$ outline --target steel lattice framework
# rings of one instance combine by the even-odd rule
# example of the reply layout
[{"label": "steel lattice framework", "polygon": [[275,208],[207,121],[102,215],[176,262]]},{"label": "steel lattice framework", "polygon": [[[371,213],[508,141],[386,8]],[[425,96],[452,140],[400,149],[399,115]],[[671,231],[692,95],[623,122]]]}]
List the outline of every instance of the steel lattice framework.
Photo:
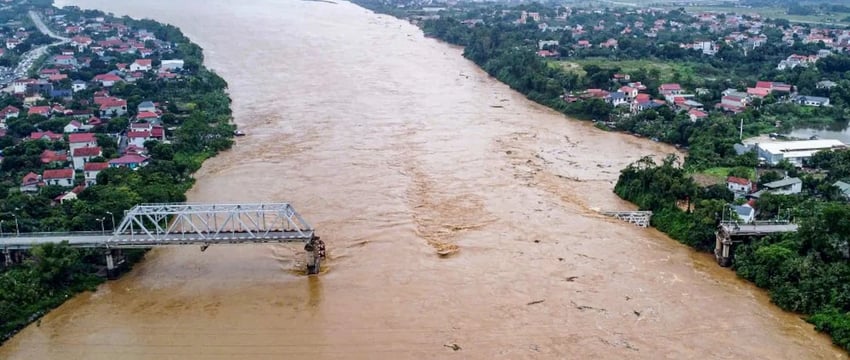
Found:
[{"label": "steel lattice framework", "polygon": [[197,244],[201,245],[276,242],[310,242],[315,236],[313,227],[299,215],[289,203],[230,204],[206,204],[176,203],[174,204],[150,204],[138,205],[125,212],[125,216],[116,227],[112,234],[103,234],[99,232],[22,234],[18,236],[0,238],[0,247],[7,249],[25,249],[37,244],[66,241],[72,246],[81,247],[129,248],[168,245],[184,245]]}]

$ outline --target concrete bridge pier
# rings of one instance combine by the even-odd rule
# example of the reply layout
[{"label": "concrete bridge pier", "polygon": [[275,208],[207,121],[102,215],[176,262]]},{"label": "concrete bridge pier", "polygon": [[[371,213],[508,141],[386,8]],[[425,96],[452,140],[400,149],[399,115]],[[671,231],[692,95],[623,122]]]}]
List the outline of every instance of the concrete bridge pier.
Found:
[{"label": "concrete bridge pier", "polygon": [[117,268],[126,261],[124,260],[123,252],[119,249],[107,249],[105,254],[106,260],[107,272],[106,274],[108,279],[113,279],[117,278],[118,274]]},{"label": "concrete bridge pier", "polygon": [[321,266],[321,261],[325,256],[325,243],[317,236],[313,236],[309,242],[305,245],[307,269],[307,274],[310,275],[318,274]]},{"label": "concrete bridge pier", "polygon": [[4,263],[6,267],[9,267],[13,265],[13,261],[11,251],[8,249],[4,249],[4,252],[3,250],[5,260]]},{"label": "concrete bridge pier", "polygon": [[716,237],[715,256],[716,260],[719,265],[723,267],[727,267],[731,265],[733,252],[733,242],[730,235],[721,227],[715,233]]}]

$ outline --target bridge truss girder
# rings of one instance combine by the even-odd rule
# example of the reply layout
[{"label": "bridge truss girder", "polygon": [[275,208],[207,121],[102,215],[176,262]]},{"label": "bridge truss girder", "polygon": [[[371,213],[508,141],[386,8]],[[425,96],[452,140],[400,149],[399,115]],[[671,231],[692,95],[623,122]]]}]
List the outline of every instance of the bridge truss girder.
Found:
[{"label": "bridge truss girder", "polygon": [[289,203],[241,204],[202,204],[180,203],[178,204],[152,204],[138,205],[125,212],[124,217],[106,242],[106,247],[120,247],[199,243],[204,244],[280,241],[310,241],[314,235],[314,228],[299,215]]}]

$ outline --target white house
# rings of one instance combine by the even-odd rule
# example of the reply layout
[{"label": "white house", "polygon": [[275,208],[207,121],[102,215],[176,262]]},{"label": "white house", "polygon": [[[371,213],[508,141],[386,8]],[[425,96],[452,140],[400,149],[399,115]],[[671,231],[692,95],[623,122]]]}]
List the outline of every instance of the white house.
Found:
[{"label": "white house", "polygon": [[129,67],[130,71],[149,71],[153,69],[152,63],[152,59],[136,59]]},{"label": "white house", "polygon": [[63,169],[45,170],[42,176],[42,181],[47,185],[55,185],[69,187],[73,185],[74,177],[74,170],[69,168]]},{"label": "white house", "polygon": [[64,127],[63,132],[66,133],[73,133],[81,131],[83,128],[83,124],[80,122],[76,120],[72,120]]},{"label": "white house", "polygon": [[732,192],[737,195],[744,195],[750,193],[752,190],[753,186],[752,182],[748,179],[740,178],[732,176],[727,177],[727,188]]},{"label": "white house", "polygon": [[86,90],[87,88],[87,83],[83,81],[79,80],[77,80],[72,83],[72,88],[73,92],[77,92],[79,91]]},{"label": "white house", "polygon": [[747,204],[739,206],[733,206],[733,209],[737,215],[740,220],[744,223],[752,223],[755,219],[755,209]]},{"label": "white house", "polygon": [[69,144],[71,152],[78,148],[95,147],[97,146],[97,141],[94,133],[70,133],[69,136]]},{"label": "white house", "polygon": [[180,70],[184,67],[184,60],[174,59],[176,60],[163,60],[162,59],[160,68],[163,70],[171,71]]},{"label": "white house", "polygon": [[77,148],[72,151],[72,159],[73,165],[75,170],[84,170],[85,164],[89,162],[94,157],[102,156],[102,152],[100,147],[94,146],[96,147],[89,147]]},{"label": "white house", "polygon": [[86,162],[83,167],[85,180],[87,186],[96,185],[97,181],[97,175],[103,170],[108,168],[109,164],[105,162]]}]

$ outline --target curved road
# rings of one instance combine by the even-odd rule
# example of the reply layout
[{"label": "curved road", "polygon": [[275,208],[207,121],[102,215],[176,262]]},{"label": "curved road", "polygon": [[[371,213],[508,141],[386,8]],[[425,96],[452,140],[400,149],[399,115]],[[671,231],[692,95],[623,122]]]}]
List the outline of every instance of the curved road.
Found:
[{"label": "curved road", "polygon": [[[35,60],[44,55],[49,47],[69,43],[71,39],[57,35],[53,31],[49,29],[38,14],[33,11],[29,11],[29,15],[40,32],[60,41],[51,44],[45,45],[32,49],[24,54],[13,72],[6,78],[2,80],[2,85],[8,85],[15,79],[24,77],[35,61]],[[8,86],[4,91],[9,91],[11,90]]]}]

